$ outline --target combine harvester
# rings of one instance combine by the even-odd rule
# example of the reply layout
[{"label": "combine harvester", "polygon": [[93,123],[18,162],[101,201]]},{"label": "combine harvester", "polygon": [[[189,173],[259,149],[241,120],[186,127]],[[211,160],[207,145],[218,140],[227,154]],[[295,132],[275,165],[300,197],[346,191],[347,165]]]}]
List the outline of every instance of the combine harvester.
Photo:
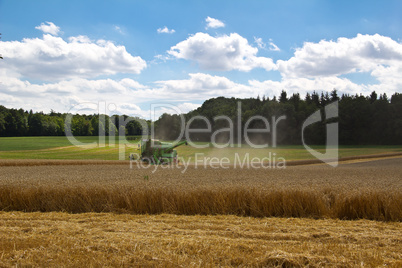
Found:
[{"label": "combine harvester", "polygon": [[141,157],[140,160],[147,162],[151,164],[161,164],[178,163],[178,156],[177,151],[173,149],[186,143],[187,146],[187,141],[182,141],[175,144],[172,143],[162,142],[158,140],[146,139],[142,139],[140,145],[140,153]]}]

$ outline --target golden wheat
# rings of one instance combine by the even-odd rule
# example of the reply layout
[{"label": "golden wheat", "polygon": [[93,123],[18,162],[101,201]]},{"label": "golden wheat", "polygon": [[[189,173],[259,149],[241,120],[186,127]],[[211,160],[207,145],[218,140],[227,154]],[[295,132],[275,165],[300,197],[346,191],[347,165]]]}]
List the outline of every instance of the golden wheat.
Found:
[{"label": "golden wheat", "polygon": [[0,210],[9,211],[45,212],[56,211],[64,211],[73,213],[96,212],[110,212],[144,214],[154,214],[167,213],[183,215],[234,215],[260,217],[274,216],[279,217],[298,217],[383,220],[388,221],[402,221],[402,182],[400,178],[402,171],[401,158],[374,165],[368,164],[344,165],[334,169],[323,165],[290,167],[283,169],[255,169],[223,168],[217,169],[191,166],[184,170],[184,166],[173,166],[141,168],[135,166],[131,170],[128,164],[124,165],[65,165],[43,166],[16,166],[0,167]]},{"label": "golden wheat", "polygon": [[42,213],[0,212],[0,267],[139,267],[204,267],[221,266],[276,267],[377,267],[381,266],[394,267],[401,267],[402,242],[400,234],[402,223],[361,220],[355,221],[272,218],[261,218],[226,216],[212,216],[140,215],[101,213],[69,214],[65,213]]}]

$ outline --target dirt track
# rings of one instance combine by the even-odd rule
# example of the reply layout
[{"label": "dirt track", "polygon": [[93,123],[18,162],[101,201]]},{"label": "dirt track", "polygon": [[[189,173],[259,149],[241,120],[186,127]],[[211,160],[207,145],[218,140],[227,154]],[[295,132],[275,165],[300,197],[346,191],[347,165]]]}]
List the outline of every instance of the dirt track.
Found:
[{"label": "dirt track", "polygon": [[[388,157],[386,158],[382,158],[366,159],[350,161],[346,161],[340,164],[343,165],[350,165],[356,167],[385,167],[402,166],[402,157]],[[402,179],[402,174],[400,174],[401,176],[401,181]]]}]

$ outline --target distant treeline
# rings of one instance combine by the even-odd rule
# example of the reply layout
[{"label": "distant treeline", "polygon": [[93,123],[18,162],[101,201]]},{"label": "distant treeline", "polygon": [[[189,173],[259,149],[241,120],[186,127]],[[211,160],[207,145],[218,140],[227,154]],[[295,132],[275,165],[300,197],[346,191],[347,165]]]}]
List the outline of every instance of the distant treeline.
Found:
[{"label": "distant treeline", "polygon": [[[339,118],[324,120],[307,127],[304,131],[305,143],[318,145],[326,143],[326,123],[339,122],[339,144],[346,145],[393,145],[402,144],[402,94],[398,93],[393,94],[390,99],[386,94],[377,95],[374,91],[369,96],[355,95],[346,95],[338,96],[337,91],[333,90],[332,92],[307,94],[303,100],[299,94],[288,95],[284,90],[278,98],[269,99],[265,97],[259,98],[241,99],[220,97],[207,100],[197,109],[186,114],[186,122],[196,116],[205,116],[212,125],[212,133],[224,128],[229,129],[230,123],[225,119],[213,120],[218,116],[224,115],[232,120],[234,141],[238,141],[238,102],[241,102],[241,114],[240,125],[241,141],[244,142],[244,126],[251,117],[259,115],[267,119],[270,125],[270,133],[250,134],[249,138],[253,144],[263,144],[268,143],[271,147],[273,139],[272,134],[276,133],[276,141],[278,145],[296,145],[302,143],[302,126],[304,121],[317,110],[321,110],[322,118],[325,118],[324,107],[328,104],[338,101],[339,109]],[[180,116],[165,114],[156,122],[156,137],[172,140],[180,135]],[[190,139],[194,141],[211,141],[211,133],[193,133]],[[190,125],[190,129],[207,129],[206,120],[195,120]],[[230,139],[230,131],[223,131],[215,136],[216,140],[225,143]],[[247,128],[266,128],[266,124],[261,120],[252,120]],[[285,120],[278,121],[277,130],[273,129],[274,121],[283,115],[287,116]]]},{"label": "distant treeline", "polygon": [[[57,113],[52,110],[48,115],[41,112],[34,113],[31,109],[29,112],[22,109],[8,109],[0,105],[0,136],[6,136],[10,137],[19,136],[62,136],[66,134],[65,127],[65,121],[67,117],[68,113]],[[110,116],[94,114],[95,115],[81,115],[77,114],[72,116],[70,125],[71,131],[74,136],[92,136],[105,135],[107,136],[112,134],[117,136],[122,129],[125,135],[141,135],[142,131],[141,122],[149,126],[150,122],[139,118],[131,118],[125,115],[121,116],[117,115]],[[128,124],[122,124],[125,120]]]},{"label": "distant treeline", "polygon": [[[402,94],[398,93],[393,94],[390,98],[385,94],[378,95],[373,91],[369,96],[357,95],[346,95],[338,96],[337,90],[331,92],[307,94],[303,100],[298,93],[288,96],[284,90],[278,98],[269,99],[264,96],[255,98],[243,99],[219,97],[207,100],[198,109],[182,115],[186,124],[195,116],[204,117],[211,123],[211,130],[207,132],[191,133],[190,137],[192,141],[211,141],[212,136],[217,141],[227,143],[231,137],[236,144],[239,140],[244,143],[244,128],[247,121],[252,117],[258,115],[268,120],[271,128],[269,133],[259,133],[249,134],[250,140],[255,144],[267,143],[271,144],[275,133],[277,145],[292,144],[301,144],[302,126],[304,121],[317,110],[321,110],[322,116],[325,120],[324,107],[328,104],[338,101],[339,107],[339,117],[334,119],[320,121],[307,127],[304,131],[305,141],[309,144],[326,144],[326,123],[339,122],[339,143],[345,145],[392,145],[402,144]],[[9,109],[0,105],[0,136],[60,136],[65,135],[65,121],[67,114],[57,113],[53,111],[47,114],[40,112],[35,113],[21,109]],[[72,116],[71,125],[72,135],[79,136],[117,135],[121,133],[128,135],[141,135],[143,126],[150,128],[151,122],[142,119],[116,115],[112,116],[100,115],[77,115]],[[161,139],[174,140],[180,136],[182,128],[180,115],[163,114],[155,123],[155,136]],[[207,129],[206,120],[196,119],[186,126],[191,129]],[[266,124],[260,119],[249,121],[248,129],[261,129],[266,128]],[[287,118],[277,122],[277,128],[273,130],[274,122],[282,115]],[[239,117],[239,103],[241,103],[241,109]],[[239,129],[241,134],[238,138]]]}]

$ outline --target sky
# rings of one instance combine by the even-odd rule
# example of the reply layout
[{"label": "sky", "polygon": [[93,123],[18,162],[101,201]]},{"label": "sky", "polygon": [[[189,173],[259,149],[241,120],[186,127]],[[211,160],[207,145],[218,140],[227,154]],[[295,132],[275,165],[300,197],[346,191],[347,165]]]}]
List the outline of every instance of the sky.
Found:
[{"label": "sky", "polygon": [[0,55],[0,104],[8,108],[21,108],[25,110],[90,113],[89,106],[97,108],[104,113],[138,116],[149,119],[151,110],[184,113],[197,108],[207,99],[221,96],[242,98],[278,96],[283,89],[289,94],[298,93],[303,97],[307,93],[337,90],[339,94],[359,94],[368,95],[373,91],[390,96],[396,92],[402,93],[402,1],[345,1],[311,0],[299,1],[217,0],[188,1],[118,0],[114,1],[0,0]]}]

